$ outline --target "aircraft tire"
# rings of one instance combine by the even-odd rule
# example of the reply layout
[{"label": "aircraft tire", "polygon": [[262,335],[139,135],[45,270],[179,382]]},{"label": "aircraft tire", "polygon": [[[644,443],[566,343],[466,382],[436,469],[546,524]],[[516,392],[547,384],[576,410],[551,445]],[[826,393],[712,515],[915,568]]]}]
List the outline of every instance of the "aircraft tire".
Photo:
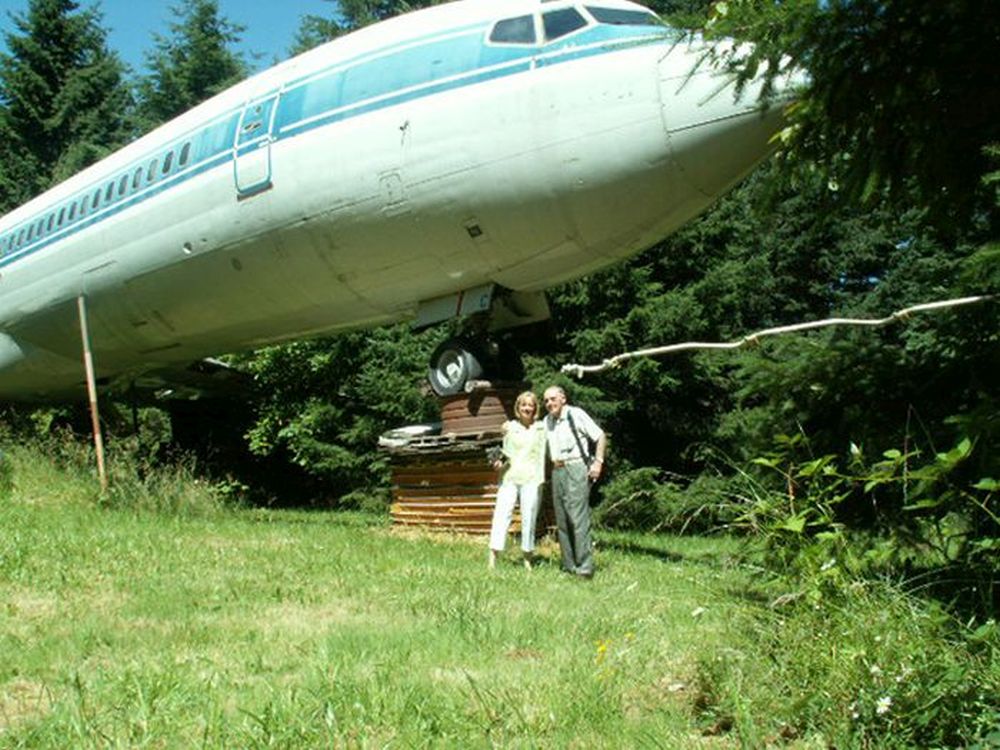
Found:
[{"label": "aircraft tire", "polygon": [[432,355],[427,377],[433,391],[437,396],[448,396],[463,392],[467,382],[481,376],[484,370],[483,363],[484,359],[475,346],[465,339],[451,338],[439,345]]}]

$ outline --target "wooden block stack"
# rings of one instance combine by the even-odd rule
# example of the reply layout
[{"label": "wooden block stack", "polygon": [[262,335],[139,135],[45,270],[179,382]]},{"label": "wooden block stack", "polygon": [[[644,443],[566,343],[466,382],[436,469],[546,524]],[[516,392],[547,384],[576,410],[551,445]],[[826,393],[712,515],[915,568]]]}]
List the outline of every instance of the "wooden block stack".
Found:
[{"label": "wooden block stack", "polygon": [[[501,424],[512,416],[514,401],[520,389],[487,386],[474,389],[471,393],[441,398],[441,434],[415,438],[403,446],[388,448],[393,479],[391,515],[395,524],[448,531],[481,534],[489,534],[496,495],[498,476],[489,463],[486,451],[501,444]],[[520,532],[519,518],[516,513],[511,531]]]}]

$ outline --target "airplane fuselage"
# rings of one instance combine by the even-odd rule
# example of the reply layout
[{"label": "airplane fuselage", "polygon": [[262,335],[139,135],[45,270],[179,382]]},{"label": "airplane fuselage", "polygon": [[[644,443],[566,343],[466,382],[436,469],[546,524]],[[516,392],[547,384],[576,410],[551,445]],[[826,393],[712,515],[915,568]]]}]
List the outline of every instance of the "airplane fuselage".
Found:
[{"label": "airplane fuselage", "polygon": [[584,275],[647,248],[705,209],[766,155],[780,116],[758,112],[751,93],[740,103],[711,70],[692,71],[699,53],[640,7],[620,0],[583,5],[564,2],[464,0],[403,16],[345,36],[229,89],[0,219],[0,399],[42,396],[75,388],[83,381],[76,299],[85,295],[98,374],[111,377],[305,336],[405,319],[424,301],[489,284],[529,292]]}]

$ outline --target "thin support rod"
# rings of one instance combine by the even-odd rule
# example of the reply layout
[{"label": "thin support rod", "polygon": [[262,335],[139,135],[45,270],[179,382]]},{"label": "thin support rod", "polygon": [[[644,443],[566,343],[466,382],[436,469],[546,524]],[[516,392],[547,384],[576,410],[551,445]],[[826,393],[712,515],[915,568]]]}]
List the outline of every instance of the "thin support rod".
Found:
[{"label": "thin support rod", "polygon": [[88,394],[93,436],[97,463],[98,475],[102,492],[107,490],[108,482],[105,465],[104,447],[99,416],[95,375],[89,332],[87,310],[85,296],[79,295],[77,301],[83,351],[83,356]]}]

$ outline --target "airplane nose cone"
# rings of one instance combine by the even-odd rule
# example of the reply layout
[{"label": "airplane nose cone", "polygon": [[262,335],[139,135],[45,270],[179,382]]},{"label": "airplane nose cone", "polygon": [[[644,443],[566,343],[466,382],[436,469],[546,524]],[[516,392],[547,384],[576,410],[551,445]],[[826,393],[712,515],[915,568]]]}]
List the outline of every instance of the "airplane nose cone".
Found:
[{"label": "airplane nose cone", "polygon": [[777,94],[763,111],[757,101],[763,84],[759,79],[746,84],[738,97],[731,75],[712,70],[706,62],[695,68],[701,50],[690,49],[683,52],[676,48],[661,61],[661,78],[662,112],[673,158],[687,182],[706,196],[716,197],[732,186],[775,149],[774,136],[784,125],[783,110],[796,89],[804,83],[804,77],[796,72],[775,82]]}]

